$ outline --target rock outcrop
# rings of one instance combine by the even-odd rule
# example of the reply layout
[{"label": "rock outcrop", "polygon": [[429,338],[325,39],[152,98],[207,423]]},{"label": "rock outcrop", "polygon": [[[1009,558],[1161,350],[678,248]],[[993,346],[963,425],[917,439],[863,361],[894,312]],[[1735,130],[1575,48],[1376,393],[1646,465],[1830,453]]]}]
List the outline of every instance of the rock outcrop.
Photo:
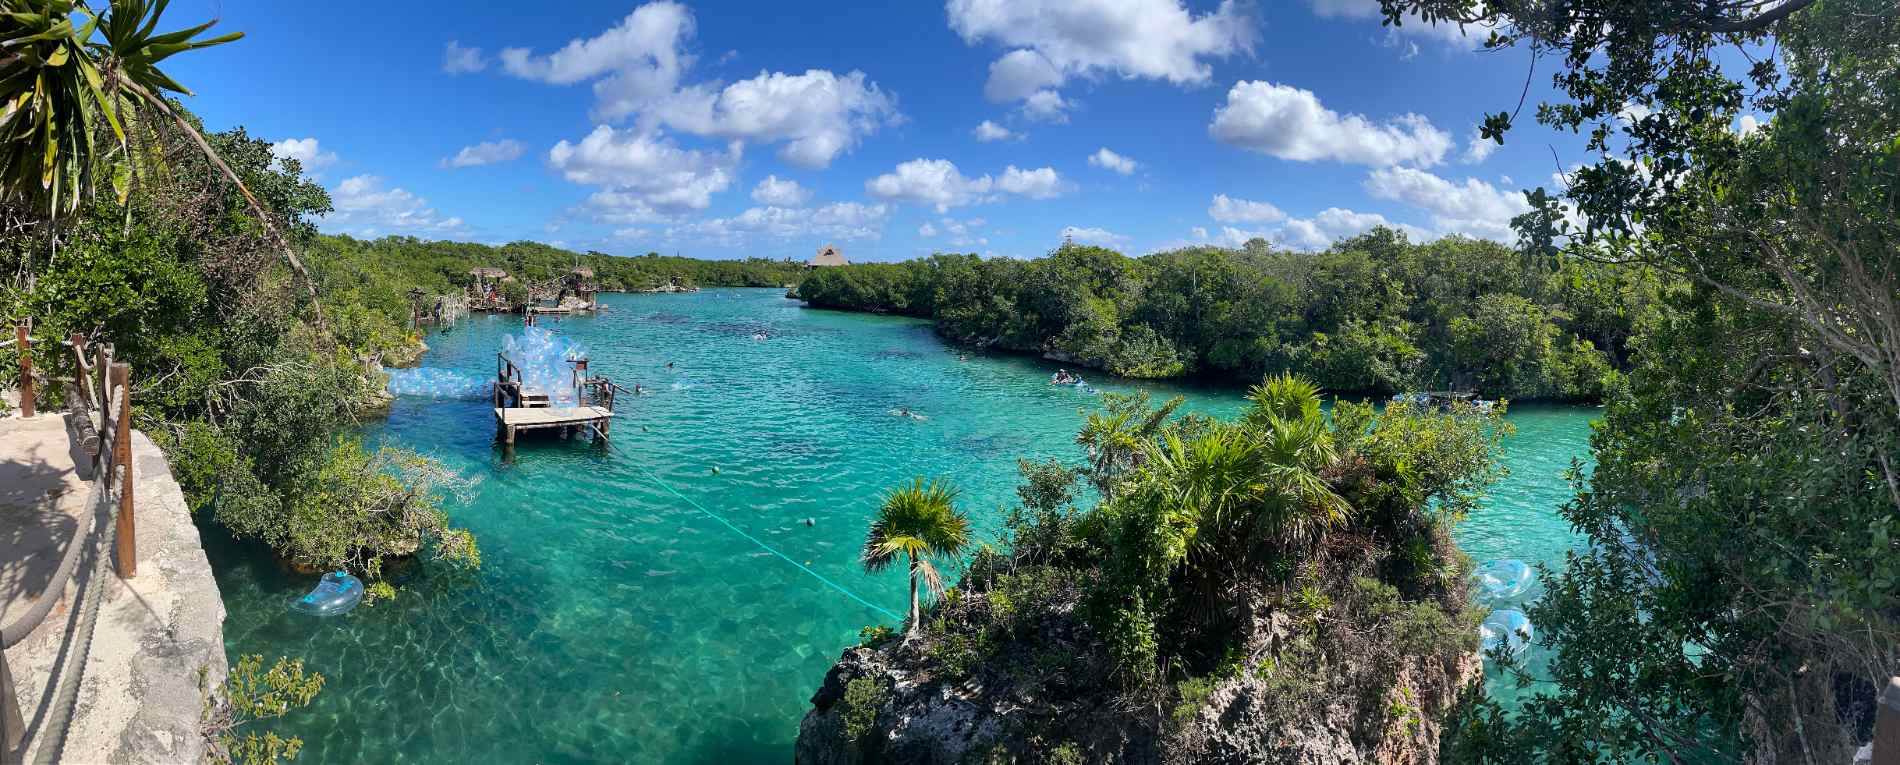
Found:
[{"label": "rock outcrop", "polygon": [[[794,759],[804,765],[850,765],[886,762],[947,764],[974,762],[1273,763],[1308,765],[1364,763],[1436,765],[1443,719],[1465,689],[1482,677],[1482,661],[1475,651],[1449,657],[1421,656],[1403,660],[1382,688],[1357,687],[1358,692],[1290,700],[1286,683],[1253,671],[1213,682],[1197,706],[1150,698],[1144,703],[1110,689],[1065,687],[1060,678],[1025,677],[1019,668],[1037,663],[1004,657],[961,678],[946,670],[931,636],[909,641],[894,639],[880,646],[849,648],[826,676],[800,726]],[[1380,673],[1358,673],[1358,679],[1314,684],[1334,690]],[[1001,648],[1002,654],[1038,651],[1026,643]],[[1265,661],[1268,640],[1253,641]],[[853,683],[869,691],[852,694]]]}]

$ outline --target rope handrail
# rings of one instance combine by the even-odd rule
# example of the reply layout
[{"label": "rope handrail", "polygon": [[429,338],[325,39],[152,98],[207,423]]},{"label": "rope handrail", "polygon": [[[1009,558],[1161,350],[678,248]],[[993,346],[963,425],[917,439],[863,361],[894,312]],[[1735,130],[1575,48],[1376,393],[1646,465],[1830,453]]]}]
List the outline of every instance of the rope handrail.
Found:
[{"label": "rope handrail", "polygon": [[[62,667],[55,670],[58,681],[45,691],[48,703],[35,706],[48,717],[38,718],[35,729],[47,735],[39,745],[39,759],[50,761],[60,756],[91,646],[107,564],[104,545],[111,545],[120,577],[131,578],[136,572],[132,468],[130,462],[130,384],[128,364],[114,361],[112,345],[89,343],[78,333],[54,344],[72,348],[76,370],[72,380],[55,377],[47,379],[69,384],[67,425],[92,458],[93,473],[85,507],[87,517],[75,533],[38,600],[10,623],[0,627],[0,675],[8,680],[0,687],[0,733],[4,733],[1,753],[9,762],[21,756],[27,746],[27,729],[4,653],[40,627],[64,597],[82,558],[89,557],[91,573],[75,603],[81,610],[60,652]],[[15,340],[22,356],[22,410],[33,414],[32,369],[26,354],[34,347],[25,322],[17,326]],[[86,359],[89,345],[98,353],[96,364]]]}]

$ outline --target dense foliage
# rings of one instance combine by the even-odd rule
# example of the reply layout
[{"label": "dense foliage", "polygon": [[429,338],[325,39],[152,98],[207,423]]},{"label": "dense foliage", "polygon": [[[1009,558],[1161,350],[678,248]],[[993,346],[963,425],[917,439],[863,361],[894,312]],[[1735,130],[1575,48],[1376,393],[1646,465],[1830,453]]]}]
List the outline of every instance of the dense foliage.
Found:
[{"label": "dense foliage", "polygon": [[[1562,61],[1554,80],[1562,99],[1538,107],[1539,121],[1588,134],[1601,157],[1574,173],[1565,201],[1586,216],[1585,227],[1546,226],[1546,245],[1569,257],[1668,269],[1693,287],[1668,295],[1630,343],[1633,369],[1613,391],[1592,445],[1597,466],[1565,513],[1592,543],[1546,580],[1547,596],[1530,614],[1559,655],[1524,709],[1476,708],[1451,753],[1455,758],[1507,762],[1673,761],[1842,762],[1870,737],[1874,696],[1900,665],[1900,313],[1900,226],[1894,219],[1900,176],[1900,14],[1885,0],[1679,3],[1641,0],[1559,5],[1494,0],[1385,0],[1387,9],[1494,25],[1497,45],[1521,44]],[[1490,132],[1502,139],[1511,115],[1492,115]],[[1760,130],[1736,129],[1745,113],[1762,116]],[[1549,198],[1541,218],[1554,222],[1558,199]]]},{"label": "dense foliage", "polygon": [[[1212,687],[1244,677],[1261,684],[1278,720],[1311,720],[1323,708],[1345,704],[1372,730],[1391,721],[1394,679],[1405,669],[1442,674],[1475,651],[1478,612],[1468,607],[1467,562],[1448,534],[1502,469],[1494,460],[1499,442],[1509,431],[1500,411],[1422,409],[1400,404],[1382,408],[1337,400],[1328,416],[1315,387],[1295,377],[1273,377],[1252,390],[1252,406],[1233,422],[1177,411],[1179,399],[1154,408],[1145,394],[1109,395],[1078,438],[1089,457],[1083,464],[1021,462],[1020,505],[1009,512],[1000,546],[979,550],[962,581],[927,614],[924,633],[905,645],[930,657],[929,671],[987,688],[1010,687],[1008,698],[1085,700],[1118,708],[1132,729],[1147,728],[1159,741],[1197,712]],[[1062,743],[1025,735],[1032,761]],[[1099,488],[1093,507],[1077,508],[1082,479]]]},{"label": "dense foliage", "polygon": [[817,269],[800,284],[795,295],[818,307],[892,312],[933,319],[940,334],[956,342],[1040,354],[1130,377],[1157,378],[1199,374],[1244,381],[1291,371],[1335,391],[1382,394],[1406,390],[1460,388],[1497,398],[1595,400],[1626,361],[1628,338],[1658,299],[1665,282],[1652,271],[1608,268],[1582,260],[1550,262],[1491,242],[1453,237],[1419,245],[1383,228],[1314,254],[1273,250],[1258,240],[1239,250],[1199,247],[1129,258],[1107,249],[1069,244],[1033,261],[946,254],[906,262]]}]

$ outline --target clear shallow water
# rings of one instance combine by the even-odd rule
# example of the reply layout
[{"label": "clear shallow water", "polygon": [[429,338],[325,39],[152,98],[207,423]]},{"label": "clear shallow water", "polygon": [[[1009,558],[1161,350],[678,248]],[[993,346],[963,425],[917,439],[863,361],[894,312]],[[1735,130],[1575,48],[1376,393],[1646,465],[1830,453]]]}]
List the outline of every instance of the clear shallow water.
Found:
[{"label": "clear shallow water", "polygon": [[[645,478],[636,464],[813,570],[895,611],[906,599],[901,571],[866,576],[856,562],[867,519],[883,490],[914,475],[950,476],[963,491],[962,504],[988,539],[1013,495],[1017,457],[1080,457],[1072,439],[1090,394],[1045,383],[1053,367],[1029,359],[972,354],[963,362],[918,320],[803,309],[774,290],[709,290],[692,295],[604,295],[613,311],[545,325],[590,349],[592,370],[653,395],[621,398],[611,451],[557,441],[523,441],[510,462],[493,442],[493,416],[485,396],[456,386],[493,377],[494,352],[521,327],[519,317],[474,316],[431,338],[426,369],[368,435],[432,454],[476,481],[468,499],[449,504],[455,521],[478,534],[484,566],[466,577],[419,566],[406,571],[399,600],[323,621],[289,612],[287,601],[312,587],[315,576],[286,573],[262,550],[207,528],[206,541],[229,612],[225,628],[228,652],[299,656],[328,679],[316,702],[277,727],[307,741],[300,762],[785,762],[808,700],[836,656],[865,624],[890,622],[711,520]],[[1576,542],[1555,511],[1569,492],[1559,476],[1572,458],[1586,455],[1590,409],[1519,407],[1506,459],[1514,473],[1457,532],[1471,555],[1555,562]],[[1237,391],[1145,383],[1157,396],[1186,395],[1191,409],[1229,417],[1245,404]],[[1090,379],[1103,390],[1131,390],[1131,385]],[[927,420],[894,416],[906,406]]]}]

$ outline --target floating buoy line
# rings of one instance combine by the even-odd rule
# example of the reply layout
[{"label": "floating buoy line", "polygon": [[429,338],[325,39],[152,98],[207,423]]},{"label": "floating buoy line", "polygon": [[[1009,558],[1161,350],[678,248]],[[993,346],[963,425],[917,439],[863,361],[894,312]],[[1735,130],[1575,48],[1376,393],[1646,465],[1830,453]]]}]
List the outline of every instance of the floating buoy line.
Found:
[{"label": "floating buoy line", "polygon": [[[870,601],[837,582],[821,574],[744,530],[724,517],[684,494],[636,461],[629,461],[631,465],[651,482],[758,547],[797,568],[809,576],[853,601],[901,623],[904,617],[898,613]],[[814,519],[805,519],[806,526],[815,525]],[[606,440],[608,449],[615,448],[612,440]],[[712,473],[717,475],[718,469],[714,466]]]}]

